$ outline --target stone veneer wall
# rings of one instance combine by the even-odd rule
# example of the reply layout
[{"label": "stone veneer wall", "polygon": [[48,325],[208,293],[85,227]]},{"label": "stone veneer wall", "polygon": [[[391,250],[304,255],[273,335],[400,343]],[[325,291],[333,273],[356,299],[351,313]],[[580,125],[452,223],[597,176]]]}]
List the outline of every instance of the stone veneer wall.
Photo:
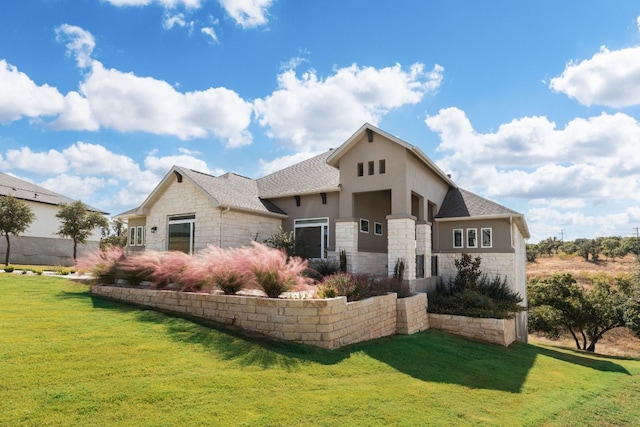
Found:
[{"label": "stone veneer wall", "polygon": [[[512,290],[517,290],[517,282],[520,278],[513,275],[516,273],[515,266],[516,258],[514,253],[478,253],[468,252],[472,258],[479,256],[481,260],[480,270],[491,278],[497,275],[507,279],[507,284]],[[446,283],[449,277],[456,277],[457,271],[454,261],[461,258],[461,253],[438,253],[439,261],[439,276],[443,277],[443,281]]]},{"label": "stone veneer wall", "polygon": [[444,314],[438,314],[428,313],[430,327],[461,336],[474,340],[498,344],[504,346],[508,346],[516,340],[515,319],[473,318],[469,317]]},{"label": "stone veneer wall", "polygon": [[410,297],[396,299],[397,314],[396,329],[397,334],[413,334],[425,330],[429,328],[429,321],[427,311],[427,293],[418,293]]},{"label": "stone veneer wall", "polygon": [[[408,298],[406,311],[404,303],[399,304],[395,293],[348,303],[344,297],[329,299],[274,299],[233,295],[221,295],[107,286],[92,286],[93,294],[142,306],[201,318],[230,325],[278,339],[329,349],[335,349],[346,345],[399,333],[412,333],[426,328],[426,294]],[[400,317],[402,326],[396,323]]]},{"label": "stone veneer wall", "polygon": [[364,252],[360,251],[356,255],[358,259],[358,273],[366,273],[378,276],[387,276],[388,273],[387,268],[387,264],[388,258],[387,253]]}]

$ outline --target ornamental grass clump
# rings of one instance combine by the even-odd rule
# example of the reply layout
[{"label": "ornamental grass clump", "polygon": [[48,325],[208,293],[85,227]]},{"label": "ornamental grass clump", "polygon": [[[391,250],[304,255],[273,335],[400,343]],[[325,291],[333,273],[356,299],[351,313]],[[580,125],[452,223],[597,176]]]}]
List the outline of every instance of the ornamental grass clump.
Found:
[{"label": "ornamental grass clump", "polygon": [[99,249],[88,253],[76,262],[76,269],[81,273],[90,273],[97,282],[108,284],[114,284],[118,276],[120,265],[125,258],[125,254],[121,248],[113,246],[109,246],[103,250]]},{"label": "ornamental grass clump", "polygon": [[238,253],[244,261],[244,269],[251,271],[256,285],[266,293],[269,298],[278,298],[282,293],[292,291],[305,291],[310,289],[312,279],[303,276],[303,272],[308,268],[308,262],[298,257],[289,257],[282,251],[271,248],[263,244],[253,242],[252,247],[246,248],[238,249]]},{"label": "ornamental grass clump", "polygon": [[251,272],[246,270],[245,263],[242,259],[243,254],[241,250],[235,249],[224,249],[214,246],[209,245],[202,251],[189,263],[188,267],[182,274],[182,279],[187,282],[200,284],[200,290],[205,291],[210,291],[216,288],[220,289],[225,295],[232,295],[250,286],[249,276]]}]

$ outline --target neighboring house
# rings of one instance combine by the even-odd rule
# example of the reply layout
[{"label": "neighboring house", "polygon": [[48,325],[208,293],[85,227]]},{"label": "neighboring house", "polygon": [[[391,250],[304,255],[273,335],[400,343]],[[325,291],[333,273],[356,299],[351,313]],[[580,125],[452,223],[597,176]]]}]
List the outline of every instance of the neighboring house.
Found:
[{"label": "neighboring house", "polygon": [[[130,233],[128,246],[131,251],[140,249],[197,251],[209,244],[225,247],[248,245],[253,240],[262,241],[279,230],[294,231],[299,252],[306,258],[337,258],[341,251],[345,251],[349,271],[391,276],[399,259],[405,263],[404,277],[416,291],[432,289],[437,279],[455,276],[454,260],[464,252],[482,258],[481,270],[486,273],[506,277],[508,285],[526,299],[525,244],[529,231],[523,215],[460,188],[419,149],[369,124],[365,124],[340,147],[256,180],[229,173],[217,177],[174,166],[140,207],[116,216],[128,221]],[[517,330],[519,340],[526,341],[526,314],[519,315]]]},{"label": "neighboring house", "polygon": [[[0,172],[0,197],[10,195],[25,202],[32,210],[36,218],[27,230],[19,236],[10,236],[11,245],[10,256],[11,263],[20,264],[47,265],[73,265],[73,241],[68,238],[62,238],[56,234],[60,225],[60,220],[56,217],[61,205],[71,203],[75,200],[7,174]],[[78,256],[91,250],[98,248],[102,230],[96,230],[85,244],[78,244]],[[6,240],[3,236],[0,240],[0,255],[3,260],[6,253]],[[89,210],[107,215],[107,213],[92,207],[88,207]]]}]

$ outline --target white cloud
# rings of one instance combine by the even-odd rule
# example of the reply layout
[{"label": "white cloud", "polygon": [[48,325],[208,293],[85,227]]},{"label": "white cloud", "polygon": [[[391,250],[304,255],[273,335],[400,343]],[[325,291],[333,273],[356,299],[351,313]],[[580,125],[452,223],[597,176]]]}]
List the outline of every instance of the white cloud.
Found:
[{"label": "white cloud", "polygon": [[551,79],[549,87],[556,92],[563,93],[583,104],[589,106],[595,104],[619,108],[640,104],[640,47],[634,47],[611,51],[602,46],[600,51],[591,58],[580,62],[570,62],[560,76]]},{"label": "white cloud", "polygon": [[183,27],[187,26],[187,22],[183,13],[166,13],[163,17],[163,28],[167,29],[171,29],[175,26]]},{"label": "white cloud", "polygon": [[95,192],[103,188],[106,184],[105,179],[91,176],[87,177],[83,177],[72,175],[62,174],[52,178],[48,179],[38,184],[43,187],[76,200],[81,200],[85,201],[95,194]]},{"label": "white cloud", "polygon": [[500,126],[496,132],[483,134],[475,131],[464,112],[456,108],[447,108],[424,120],[430,129],[439,133],[441,141],[438,150],[449,154],[437,162],[444,171],[453,173],[455,180],[463,187],[475,190],[483,189],[483,194],[492,197],[520,197],[530,199],[575,199],[579,198],[640,200],[640,156],[635,155],[637,143],[640,138],[640,124],[632,117],[619,113],[613,115],[605,114],[587,119],[577,118],[568,123],[564,129],[556,129],[555,124],[542,117],[525,117]]},{"label": "white cloud", "polygon": [[105,175],[112,176],[120,180],[127,179],[132,179],[136,177],[140,171],[138,166],[130,157],[114,153],[108,150],[102,145],[87,143],[79,141],[63,150],[62,153],[69,163],[69,167],[77,174],[86,175]]},{"label": "white cloud", "polygon": [[5,123],[15,121],[25,116],[32,117],[55,115],[62,111],[65,102],[62,94],[56,89],[46,84],[39,86],[35,83],[25,74],[19,71],[16,67],[9,64],[3,58],[0,62],[0,123]]},{"label": "white cloud", "polygon": [[28,147],[23,147],[20,149],[11,149],[6,152],[4,163],[2,167],[6,169],[16,169],[34,172],[35,173],[61,173],[66,172],[69,168],[69,162],[62,153],[52,149],[45,152],[34,152]]},{"label": "white cloud", "polygon": [[255,111],[261,125],[268,128],[268,136],[281,140],[283,144],[300,151],[322,151],[345,139],[357,128],[367,121],[375,125],[389,111],[407,104],[416,104],[428,93],[436,90],[441,85],[443,68],[436,65],[432,71],[424,71],[423,64],[413,64],[407,72],[398,64],[392,67],[378,69],[371,67],[360,67],[355,64],[348,67],[335,69],[333,75],[323,79],[319,78],[314,70],[304,73],[299,79],[294,70],[288,70],[278,75],[278,90],[265,98],[254,101]]},{"label": "white cloud", "polygon": [[267,16],[269,7],[270,8],[274,0],[219,0],[219,2],[233,20],[243,28],[251,28],[266,25],[268,22]]},{"label": "white cloud", "polygon": [[89,102],[77,92],[71,91],[64,98],[64,103],[63,108],[58,118],[48,124],[48,128],[55,130],[67,129],[95,131],[99,130],[100,125],[92,113]]},{"label": "white cloud", "polygon": [[215,28],[209,27],[203,27],[202,29],[201,27],[201,32],[211,38],[213,43],[217,43],[218,42],[218,38],[214,29]]},{"label": "white cloud", "polygon": [[91,33],[88,32],[79,27],[66,24],[62,24],[55,29],[56,35],[56,40],[59,42],[66,42],[67,53],[75,56],[77,63],[80,68],[85,68],[91,65],[92,60],[91,56],[95,47],[95,40]]}]

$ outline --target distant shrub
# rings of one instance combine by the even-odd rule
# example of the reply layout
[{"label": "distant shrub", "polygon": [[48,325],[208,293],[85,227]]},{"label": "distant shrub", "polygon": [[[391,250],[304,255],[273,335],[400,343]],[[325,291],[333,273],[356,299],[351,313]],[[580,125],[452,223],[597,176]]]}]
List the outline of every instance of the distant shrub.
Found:
[{"label": "distant shrub", "polygon": [[32,270],[34,274],[38,275],[42,275],[43,273],[42,269],[34,269]]},{"label": "distant shrub", "polygon": [[64,267],[59,267],[56,271],[58,275],[62,275],[65,276],[70,274],[70,270],[68,268]]},{"label": "distant shrub", "polygon": [[317,286],[317,291],[316,296],[321,298],[328,293],[331,294],[335,292],[336,296],[346,296],[348,301],[356,301],[376,296],[385,295],[391,292],[397,293],[400,298],[412,295],[409,285],[404,283],[401,279],[393,277],[385,277],[381,278],[366,274],[337,273],[333,275],[326,277],[322,283]]},{"label": "distant shrub", "polygon": [[27,273],[27,269],[23,269],[21,274],[26,275]]},{"label": "distant shrub", "polygon": [[322,259],[318,260],[313,260],[309,261],[309,269],[315,271],[317,275],[309,277],[317,278],[321,281],[323,277],[326,277],[335,274],[339,271],[340,267],[338,260],[328,259]]},{"label": "distant shrub", "polygon": [[10,273],[14,271],[15,269],[15,267],[11,265],[8,265],[4,267],[4,271],[8,273]]}]

